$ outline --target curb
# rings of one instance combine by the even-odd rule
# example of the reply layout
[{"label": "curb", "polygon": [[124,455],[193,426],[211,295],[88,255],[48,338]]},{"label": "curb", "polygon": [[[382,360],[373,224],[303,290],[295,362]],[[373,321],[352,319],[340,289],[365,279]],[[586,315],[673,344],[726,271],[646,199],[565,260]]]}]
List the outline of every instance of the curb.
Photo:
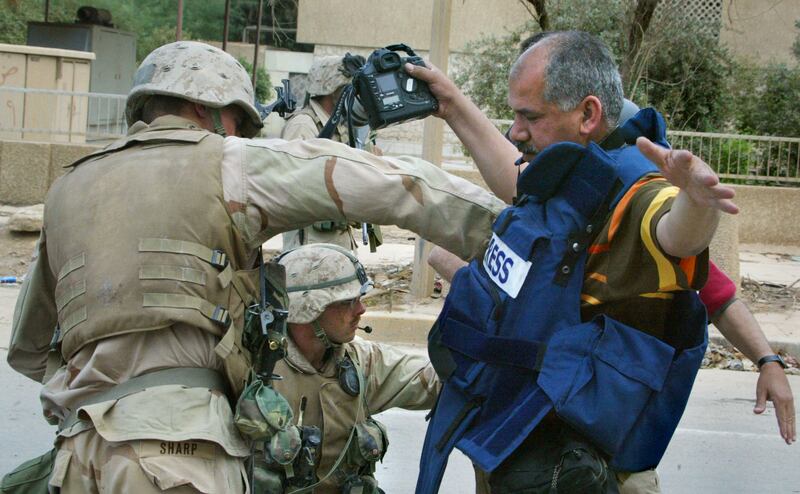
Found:
[{"label": "curb", "polygon": [[[788,355],[794,356],[795,358],[800,357],[800,342],[775,339],[770,339],[768,342],[773,351],[782,353]],[[732,344],[720,334],[709,334],[709,342],[719,345],[727,349],[732,349],[734,348]]]}]

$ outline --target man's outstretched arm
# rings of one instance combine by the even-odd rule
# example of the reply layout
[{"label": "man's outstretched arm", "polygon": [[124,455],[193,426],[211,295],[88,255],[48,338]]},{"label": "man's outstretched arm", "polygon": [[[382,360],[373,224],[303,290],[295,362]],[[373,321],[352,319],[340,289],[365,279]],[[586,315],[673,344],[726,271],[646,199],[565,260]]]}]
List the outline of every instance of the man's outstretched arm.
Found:
[{"label": "man's outstretched arm", "polygon": [[406,71],[412,76],[428,83],[431,91],[439,101],[439,109],[435,115],[445,120],[468,150],[490,190],[506,203],[510,204],[516,192],[517,169],[513,164],[521,154],[512,143],[508,141],[471,100],[463,94],[447,76],[434,66],[422,67],[406,63]]},{"label": "man's outstretched arm", "polygon": [[708,247],[718,224],[720,212],[731,214],[738,214],[738,208],[731,200],[734,196],[734,190],[730,187],[722,185],[713,170],[702,160],[688,151],[667,149],[653,143],[646,138],[640,137],[637,141],[638,148],[646,157],[657,165],[664,176],[671,183],[680,188],[680,192],[676,198],[669,212],[662,217],[658,223],[656,233],[659,244],[667,254],[680,258],[696,255]]}]

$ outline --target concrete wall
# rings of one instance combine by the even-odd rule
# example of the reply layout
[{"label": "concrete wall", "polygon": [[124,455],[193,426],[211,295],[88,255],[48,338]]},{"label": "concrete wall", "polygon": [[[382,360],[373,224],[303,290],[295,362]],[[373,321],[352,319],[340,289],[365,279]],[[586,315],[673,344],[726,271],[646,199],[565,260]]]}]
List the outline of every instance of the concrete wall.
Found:
[{"label": "concrete wall", "polygon": [[98,146],[79,144],[63,144],[36,142],[10,141],[0,141],[0,204],[23,205],[42,203],[50,186],[64,171],[63,166],[68,164],[100,147]]},{"label": "concrete wall", "polygon": [[[431,37],[431,19],[434,3],[429,0],[408,0],[401,2],[389,0],[299,0],[297,41],[305,43],[345,46],[378,47],[394,43],[403,42],[415,49],[429,50]],[[462,51],[467,42],[478,39],[487,34],[502,34],[517,28],[531,18],[523,3],[516,0],[459,0],[453,2],[450,39],[451,51]]]},{"label": "concrete wall", "polygon": [[[752,186],[734,186],[737,193],[736,202],[742,210],[736,218],[723,218],[712,248],[712,257],[735,276],[735,239],[742,243],[755,243],[800,246],[800,188]],[[10,140],[0,140],[0,204],[23,205],[41,203],[53,181],[63,173],[63,166],[101,147],[92,145],[47,143]],[[481,186],[486,187],[477,171],[444,166],[446,170]]]},{"label": "concrete wall", "polygon": [[792,53],[792,45],[798,34],[794,24],[800,17],[800,0],[725,0],[723,6],[720,40],[736,55],[762,65],[772,61],[785,63],[793,65],[797,63]]},{"label": "concrete wall", "polygon": [[800,188],[753,186],[734,186],[736,190],[736,196],[735,201],[740,208],[739,219],[739,239],[741,243],[755,243],[800,246]]}]

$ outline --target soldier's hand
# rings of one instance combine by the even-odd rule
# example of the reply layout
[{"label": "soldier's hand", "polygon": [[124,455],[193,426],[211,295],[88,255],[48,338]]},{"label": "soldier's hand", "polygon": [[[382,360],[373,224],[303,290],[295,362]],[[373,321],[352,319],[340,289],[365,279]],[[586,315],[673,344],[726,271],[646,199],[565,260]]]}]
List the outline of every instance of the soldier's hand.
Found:
[{"label": "soldier's hand", "polygon": [[462,94],[457,86],[439,69],[427,61],[425,61],[426,67],[406,63],[404,67],[407,73],[413,77],[427,83],[432,93],[439,102],[439,107],[437,111],[434,115],[441,118],[446,119],[448,115],[448,111],[452,105],[453,99]]},{"label": "soldier's hand", "polygon": [[713,170],[701,159],[690,152],[685,150],[666,149],[653,143],[645,137],[639,137],[636,142],[639,149],[646,157],[657,165],[666,179],[687,193],[690,198],[699,206],[714,208],[726,213],[737,214],[740,209],[730,200],[736,195],[733,188],[720,184],[719,179]]}]

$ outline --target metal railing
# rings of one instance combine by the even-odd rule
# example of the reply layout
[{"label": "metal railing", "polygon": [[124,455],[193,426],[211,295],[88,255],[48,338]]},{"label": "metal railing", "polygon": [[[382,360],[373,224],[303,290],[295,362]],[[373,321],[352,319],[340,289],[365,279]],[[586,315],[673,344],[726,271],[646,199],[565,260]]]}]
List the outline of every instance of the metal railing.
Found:
[{"label": "metal railing", "polygon": [[682,131],[668,131],[668,138],[675,149],[686,149],[701,157],[714,168],[723,181],[753,184],[762,183],[800,186],[800,138],[692,132]]},{"label": "metal railing", "polygon": [[[675,149],[686,149],[704,159],[716,172],[724,182],[733,183],[783,185],[800,186],[800,137],[781,137],[716,133],[707,133],[683,131],[667,131],[668,139]],[[514,122],[510,120],[493,120],[494,125],[503,131]]]},{"label": "metal railing", "polygon": [[[0,139],[17,139],[62,142],[81,142],[116,139],[128,131],[124,115],[126,95],[23,88],[0,86]],[[668,138],[676,149],[688,149],[708,162],[725,182],[800,186],[800,138],[678,131],[668,131]],[[414,122],[400,127],[387,129],[378,133],[378,144],[388,154],[402,154],[421,155],[421,147],[422,122]],[[443,161],[468,168],[474,165],[450,128],[445,125]],[[499,129],[506,130],[513,122],[509,120],[492,120]]]},{"label": "metal railing", "polygon": [[80,142],[115,139],[125,134],[127,127],[124,114],[126,95],[82,92],[0,86],[0,138],[61,142]]}]

